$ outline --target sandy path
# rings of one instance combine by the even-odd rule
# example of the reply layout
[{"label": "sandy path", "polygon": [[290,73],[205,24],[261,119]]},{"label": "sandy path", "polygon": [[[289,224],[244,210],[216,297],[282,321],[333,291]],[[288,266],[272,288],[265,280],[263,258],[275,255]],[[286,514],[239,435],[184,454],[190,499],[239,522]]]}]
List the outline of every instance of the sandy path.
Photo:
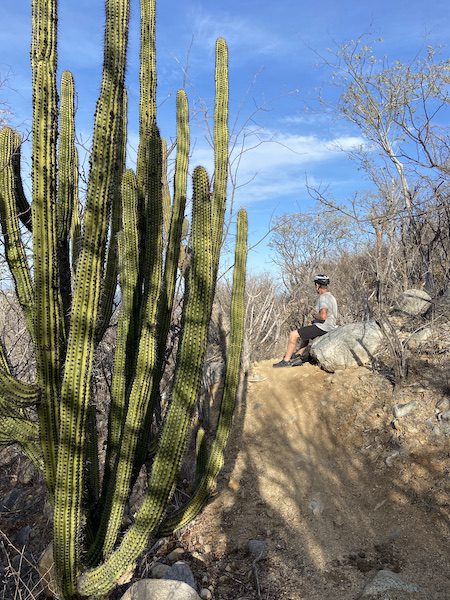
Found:
[{"label": "sandy path", "polygon": [[[385,600],[412,597],[425,600],[448,600],[450,596],[448,529],[443,507],[433,505],[428,489],[433,458],[425,452],[411,470],[405,462],[388,469],[382,460],[375,463],[362,452],[364,431],[359,421],[362,414],[377,412],[376,401],[368,396],[356,401],[352,391],[369,372],[361,368],[349,375],[350,385],[337,385],[332,376],[309,364],[293,369],[272,369],[270,360],[257,365],[255,375],[262,380],[250,385],[244,412],[236,420],[236,428],[229,450],[229,484],[211,503],[194,529],[221,554],[236,557],[249,539],[255,538],[268,540],[268,559],[259,565],[264,598],[283,598],[293,600],[348,600],[358,598],[365,585],[381,567],[399,571],[404,579],[419,586],[422,592],[413,596],[400,593],[384,595]],[[241,582],[238,561],[235,582],[222,582],[216,592],[216,598],[251,598],[248,592],[236,590],[236,580]]]}]

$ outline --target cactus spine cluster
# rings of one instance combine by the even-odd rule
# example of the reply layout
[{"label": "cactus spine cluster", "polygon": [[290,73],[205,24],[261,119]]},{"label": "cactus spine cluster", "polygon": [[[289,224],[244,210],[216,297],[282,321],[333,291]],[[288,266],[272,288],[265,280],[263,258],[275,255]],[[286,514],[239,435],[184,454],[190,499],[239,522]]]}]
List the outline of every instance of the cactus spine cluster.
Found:
[{"label": "cactus spine cluster", "polygon": [[[17,443],[43,473],[54,508],[54,557],[61,598],[98,597],[108,594],[145,548],[151,536],[167,534],[189,522],[208,500],[223,462],[238,385],[243,332],[247,222],[245,212],[239,212],[231,311],[231,327],[224,393],[215,436],[209,448],[203,430],[197,432],[197,476],[191,499],[174,514],[167,511],[192,431],[192,414],[198,397],[223,238],[228,166],[228,58],[225,40],[216,43],[216,85],[213,184],[203,166],[194,169],[190,242],[190,263],[185,276],[181,331],[172,386],[163,421],[154,419],[160,404],[160,385],[166,364],[164,358],[173,309],[184,232],[189,150],[188,100],[183,89],[177,93],[177,145],[172,199],[167,179],[167,147],[158,130],[156,113],[155,0],[141,0],[140,136],[136,172],[125,169],[127,114],[125,76],[130,0],[106,0],[103,74],[95,118],[89,177],[81,225],[78,192],[78,157],[75,143],[73,74],[63,71],[59,100],[57,89],[57,0],[32,0],[32,81],[33,103],[32,157],[32,202],[28,202],[23,190],[20,171],[20,135],[7,127],[0,132],[0,223],[11,276],[36,353],[36,380],[33,385],[16,379],[6,350],[0,340],[0,445]],[[109,324],[118,283],[121,301],[118,319],[104,468],[100,475],[92,376],[94,353]],[[144,499],[130,527],[122,531],[123,515],[138,473],[145,462],[148,478]],[[33,247],[32,268],[23,242],[21,226],[32,232]]]}]

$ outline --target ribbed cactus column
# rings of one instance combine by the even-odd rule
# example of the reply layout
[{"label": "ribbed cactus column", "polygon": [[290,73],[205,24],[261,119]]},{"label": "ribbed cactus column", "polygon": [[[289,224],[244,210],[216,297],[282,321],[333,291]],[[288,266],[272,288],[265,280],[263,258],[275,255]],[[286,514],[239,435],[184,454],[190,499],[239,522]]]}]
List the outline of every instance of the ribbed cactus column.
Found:
[{"label": "ribbed cactus column", "polygon": [[[223,39],[217,41],[213,189],[205,169],[197,166],[193,175],[192,229],[185,217],[189,148],[188,97],[182,89],[177,94],[177,144],[172,202],[167,176],[167,159],[156,121],[155,0],[141,0],[141,54],[139,124],[140,135],[136,171],[125,171],[127,112],[124,83],[130,0],[107,0],[102,83],[96,110],[86,198],[78,199],[78,158],[75,143],[74,81],[69,71],[62,72],[60,104],[56,88],[56,44],[57,0],[32,0],[32,88],[33,92],[32,203],[24,195],[20,171],[20,134],[7,128],[0,132],[0,219],[6,257],[36,354],[36,385],[18,380],[0,339],[0,446],[17,442],[44,475],[54,507],[54,554],[60,600],[75,600],[82,596],[98,597],[109,593],[159,528],[172,497],[190,436],[193,412],[198,395],[207,342],[222,242],[228,171],[228,85],[227,48]],[[198,434],[198,476],[193,500],[163,523],[165,528],[180,526],[197,513],[209,495],[222,463],[237,387],[242,334],[246,217],[240,212],[232,304],[232,329],[223,404],[216,436],[209,457],[205,435]],[[101,481],[99,468],[95,388],[92,377],[95,352],[110,321],[117,279],[120,283],[121,295],[109,412],[105,470]],[[167,339],[172,317],[177,278],[184,278],[181,330],[174,373],[166,373]],[[131,526],[122,532],[124,511],[130,502],[134,481],[144,462],[148,479],[144,499]],[[20,222],[33,234],[33,265],[25,249]],[[181,240],[188,237],[190,263],[186,269],[179,269]],[[168,374],[173,382],[164,401],[161,397],[160,382]],[[84,214],[81,227],[80,205]]]},{"label": "ribbed cactus column", "polygon": [[31,54],[33,83],[32,169],[32,191],[33,195],[32,210],[35,310],[34,316],[36,339],[37,382],[43,393],[39,410],[40,427],[46,480],[49,489],[53,494],[56,478],[56,458],[59,439],[58,424],[60,388],[60,370],[61,302],[59,292],[59,276],[57,254],[58,245],[56,224],[57,130],[56,46],[57,0],[32,0],[32,50]]},{"label": "ribbed cactus column", "polygon": [[63,71],[61,79],[60,126],[59,131],[58,162],[58,190],[57,215],[58,253],[60,272],[60,287],[66,331],[68,329],[71,303],[71,274],[69,237],[72,226],[72,214],[78,210],[77,185],[75,180],[79,178],[73,166],[77,163],[75,141],[75,124],[74,120],[75,114],[75,90],[72,72]]},{"label": "ribbed cactus column", "polygon": [[117,156],[117,132],[121,125],[120,119],[124,82],[129,14],[129,0],[108,0],[106,4],[106,20],[104,62],[101,90],[96,112],[93,145],[84,222],[84,234],[76,272],[71,319],[61,397],[60,426],[60,437],[55,502],[54,544],[55,565],[60,578],[60,589],[64,598],[74,596],[76,589],[76,578],[80,565],[79,533],[81,529],[83,488],[83,478],[86,412],[89,404],[91,373],[103,267],[106,247],[111,195]]},{"label": "ribbed cactus column", "polygon": [[231,429],[232,421],[239,383],[241,357],[244,335],[245,311],[245,279],[247,252],[247,214],[242,208],[238,214],[237,232],[231,306],[230,340],[228,346],[226,372],[224,391],[215,435],[209,457],[207,457],[205,438],[203,430],[199,430],[199,435],[197,441],[198,484],[189,502],[177,512],[169,516],[163,523],[160,529],[160,535],[169,535],[187,524],[198,514],[213,492],[216,479],[223,465],[224,459],[224,453]]},{"label": "ribbed cactus column", "polygon": [[32,282],[24,246],[21,237],[17,212],[17,199],[13,161],[15,152],[17,152],[21,141],[11,129],[5,128],[0,133],[0,219],[4,238],[6,257],[14,282],[17,296],[24,313],[29,331],[33,335],[34,327],[33,316],[34,302]]},{"label": "ribbed cactus column", "polygon": [[214,292],[214,274],[217,268],[218,255],[214,251],[215,242],[222,232],[212,218],[214,210],[210,198],[208,176],[201,166],[194,171],[194,183],[192,229],[192,262],[187,281],[187,299],[184,309],[182,338],[175,377],[172,402],[166,419],[143,503],[130,527],[119,546],[103,564],[82,576],[79,582],[79,591],[85,595],[99,595],[108,593],[126,568],[133,563],[145,547],[149,536],[156,528],[171,495],[187,442],[188,426],[199,389],[202,365],[206,347],[206,342]]}]

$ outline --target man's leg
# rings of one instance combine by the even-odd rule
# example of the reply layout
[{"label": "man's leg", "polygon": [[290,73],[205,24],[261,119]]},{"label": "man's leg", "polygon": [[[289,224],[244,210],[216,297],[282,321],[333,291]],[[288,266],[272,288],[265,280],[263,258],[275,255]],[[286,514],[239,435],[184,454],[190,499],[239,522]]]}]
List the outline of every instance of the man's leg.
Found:
[{"label": "man's leg", "polygon": [[294,354],[296,348],[300,337],[298,330],[294,330],[290,331],[288,339],[288,343],[286,353],[284,357],[284,361],[289,361],[291,358],[292,354]]},{"label": "man's leg", "polygon": [[301,343],[297,355],[300,359],[303,356],[310,341],[315,338],[324,335],[326,332],[322,330],[315,325],[306,326],[299,328],[298,332]]}]

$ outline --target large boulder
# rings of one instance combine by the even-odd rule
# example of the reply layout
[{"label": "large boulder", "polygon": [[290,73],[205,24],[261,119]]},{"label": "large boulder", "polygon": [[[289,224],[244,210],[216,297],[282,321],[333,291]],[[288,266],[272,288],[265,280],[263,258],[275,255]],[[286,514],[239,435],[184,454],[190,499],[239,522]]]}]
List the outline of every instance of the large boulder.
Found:
[{"label": "large boulder", "polygon": [[398,300],[397,305],[397,309],[402,313],[412,316],[424,315],[427,312],[431,305],[432,299],[428,293],[419,289],[410,289],[405,291],[404,291]]},{"label": "large boulder", "polygon": [[200,600],[200,598],[195,590],[184,582],[160,579],[156,580],[152,579],[143,579],[135,583],[126,591],[120,600]]},{"label": "large boulder", "polygon": [[330,372],[340,369],[368,364],[372,361],[374,356],[380,348],[383,342],[383,334],[380,328],[375,321],[362,322],[347,324],[313,340],[310,350],[311,356],[316,359],[322,368]]}]

